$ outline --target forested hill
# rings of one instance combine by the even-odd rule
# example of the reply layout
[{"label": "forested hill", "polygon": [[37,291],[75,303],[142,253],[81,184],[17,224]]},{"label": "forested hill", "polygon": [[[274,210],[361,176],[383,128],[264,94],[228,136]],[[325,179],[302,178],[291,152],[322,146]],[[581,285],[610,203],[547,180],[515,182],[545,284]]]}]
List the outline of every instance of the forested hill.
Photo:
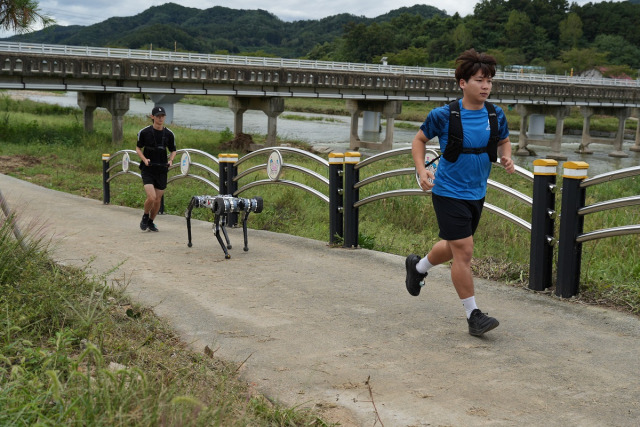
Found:
[{"label": "forested hill", "polygon": [[174,49],[204,53],[228,52],[232,54],[255,53],[292,58],[304,57],[316,45],[332,41],[343,34],[344,27],[350,23],[369,25],[375,22],[387,22],[403,13],[407,13],[429,19],[437,15],[446,16],[445,12],[430,6],[418,5],[408,8],[401,8],[375,18],[360,17],[348,14],[340,14],[317,20],[285,22],[265,10],[240,10],[217,6],[205,10],[181,6],[173,3],[167,3],[160,6],[154,6],[137,15],[129,17],[114,17],[90,26],[53,26],[44,30],[5,39],[11,41],[76,45],[121,47],[135,49]]},{"label": "forested hill", "polygon": [[240,10],[217,6],[204,10],[180,6],[172,3],[152,7],[137,15],[129,17],[114,17],[90,26],[53,26],[41,31],[12,37],[7,40],[42,43],[188,51],[202,53],[223,53],[350,62],[378,63],[386,56],[389,64],[416,66],[453,66],[453,61],[460,52],[471,47],[495,55],[501,65],[533,66],[552,74],[578,73],[596,68],[606,76],[636,78],[640,66],[640,0],[598,2],[581,5],[563,0],[480,0],[470,15],[462,17],[457,14],[450,16],[435,7],[424,5],[400,8],[374,18],[340,14],[321,19],[286,22],[264,10]]}]

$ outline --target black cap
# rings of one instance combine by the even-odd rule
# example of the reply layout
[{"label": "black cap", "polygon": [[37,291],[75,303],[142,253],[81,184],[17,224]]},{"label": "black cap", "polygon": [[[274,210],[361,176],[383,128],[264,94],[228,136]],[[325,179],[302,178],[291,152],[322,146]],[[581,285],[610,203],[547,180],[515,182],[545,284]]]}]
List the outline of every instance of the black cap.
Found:
[{"label": "black cap", "polygon": [[152,116],[165,115],[166,115],[166,112],[164,108],[160,106],[157,106],[152,109]]}]

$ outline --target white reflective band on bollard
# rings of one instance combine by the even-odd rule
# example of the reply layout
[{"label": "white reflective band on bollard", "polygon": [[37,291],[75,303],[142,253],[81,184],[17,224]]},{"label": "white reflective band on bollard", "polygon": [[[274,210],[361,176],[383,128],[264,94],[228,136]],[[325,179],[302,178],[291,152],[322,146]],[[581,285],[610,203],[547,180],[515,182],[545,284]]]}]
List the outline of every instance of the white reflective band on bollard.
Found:
[{"label": "white reflective band on bollard", "polygon": [[347,163],[358,163],[360,160],[361,154],[358,152],[346,152],[345,155],[344,162]]},{"label": "white reflective band on bollard", "polygon": [[345,159],[344,154],[342,153],[329,153],[329,164],[343,164]]},{"label": "white reflective band on bollard", "polygon": [[578,179],[586,179],[587,177],[589,165],[588,163],[580,161],[571,161],[563,163],[563,178]]}]

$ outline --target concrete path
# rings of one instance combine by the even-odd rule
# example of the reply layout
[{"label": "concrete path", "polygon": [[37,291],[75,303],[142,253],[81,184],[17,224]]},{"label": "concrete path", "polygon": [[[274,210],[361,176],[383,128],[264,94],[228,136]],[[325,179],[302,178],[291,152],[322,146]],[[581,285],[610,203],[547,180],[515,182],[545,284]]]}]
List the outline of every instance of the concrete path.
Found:
[{"label": "concrete path", "polygon": [[249,252],[242,252],[242,229],[230,229],[232,259],[226,261],[207,222],[193,221],[193,247],[188,248],[185,218],[165,215],[156,220],[160,233],[141,232],[138,227],[141,211],[49,190],[0,174],[0,188],[12,209],[19,213],[22,227],[35,220],[54,241],[54,257],[62,263],[84,266],[99,274],[119,266],[110,278],[128,281],[131,296],[171,322],[187,342],[200,352],[208,345],[220,357],[243,364],[243,377],[261,392],[289,406],[318,407],[328,420],[339,421],[344,426],[634,426],[640,425],[640,322],[637,317],[569,302],[484,280],[476,280],[478,306],[500,320],[500,326],[482,338],[469,336],[463,310],[451,284],[448,267],[435,267],[419,297],[410,297],[404,287],[404,257],[370,251],[330,248],[323,242],[249,229]]}]

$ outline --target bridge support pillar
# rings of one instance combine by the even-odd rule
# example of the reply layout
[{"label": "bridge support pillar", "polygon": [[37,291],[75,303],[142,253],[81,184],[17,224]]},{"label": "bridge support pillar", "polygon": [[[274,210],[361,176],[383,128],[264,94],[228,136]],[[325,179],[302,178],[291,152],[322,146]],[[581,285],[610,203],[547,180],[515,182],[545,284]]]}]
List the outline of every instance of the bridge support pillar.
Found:
[{"label": "bridge support pillar", "polygon": [[370,132],[381,133],[381,113],[377,112],[365,111],[363,113],[363,132]]},{"label": "bridge support pillar", "polygon": [[96,108],[97,108],[95,100],[95,94],[91,93],[86,93],[78,92],[77,97],[79,106],[83,112],[84,120],[84,128],[85,132],[94,132],[94,116],[93,114]]},{"label": "bridge support pillar", "polygon": [[[169,124],[173,123],[174,111],[174,104],[180,101],[185,95],[167,94],[150,94],[149,97],[154,103],[154,107],[159,106],[163,107],[165,109],[166,113],[165,123]],[[149,113],[150,115],[151,111],[150,109]]]},{"label": "bridge support pillar", "polygon": [[93,112],[98,107],[105,108],[112,114],[112,142],[118,144],[122,142],[124,137],[123,130],[124,116],[129,109],[130,105],[130,95],[123,93],[104,93],[78,92],[78,105],[83,110],[85,131],[93,131]]},{"label": "bridge support pillar", "polygon": [[[564,124],[564,120],[570,113],[570,107],[564,106],[530,105],[517,104],[516,109],[520,117],[520,129],[519,146],[516,155],[523,156],[527,156],[531,154],[528,145],[532,143],[550,147],[552,152],[547,157],[551,159],[564,160],[568,158],[561,153],[561,146]],[[540,120],[538,116],[545,116],[552,115],[556,118],[556,129],[554,139],[550,141],[542,138],[536,139],[530,138],[526,131],[529,117],[534,116],[534,120]]]},{"label": "bridge support pillar", "polygon": [[632,117],[633,117],[637,120],[636,131],[635,139],[635,143],[630,149],[631,151],[640,152],[640,108],[634,108],[633,110]]},{"label": "bridge support pillar", "polygon": [[277,139],[277,118],[284,110],[284,99],[279,97],[237,97],[229,96],[229,107],[234,113],[234,136],[239,136],[243,130],[243,115],[246,110],[250,109],[263,111],[268,117],[267,132],[267,136],[265,146],[275,146]]},{"label": "bridge support pillar", "polygon": [[[346,106],[351,115],[350,142],[350,149],[353,150],[363,148],[377,149],[382,151],[386,151],[392,149],[393,141],[394,119],[401,113],[402,107],[402,103],[398,101],[383,101],[353,100],[346,100]],[[381,143],[362,141],[358,135],[358,125],[360,113],[363,112],[377,112],[382,114],[386,121],[386,127],[385,138]]]},{"label": "bridge support pillar", "polygon": [[[613,145],[614,151],[610,152],[608,156],[615,157],[628,157],[628,154],[622,151],[624,136],[624,131],[626,119],[631,116],[631,109],[624,107],[590,107],[582,106],[580,110],[584,118],[582,138],[580,146],[577,153],[591,154],[594,152],[588,148],[589,144],[596,142]],[[609,139],[592,137],[590,133],[590,121],[592,116],[597,114],[610,116],[615,115],[618,119],[618,129],[613,140]]]},{"label": "bridge support pillar", "polygon": [[594,108],[588,107],[580,107],[580,111],[583,116],[583,128],[581,140],[581,144],[576,152],[586,154],[593,154],[593,151],[588,148],[589,145],[592,141],[590,133],[590,121],[592,116],[595,112]]},{"label": "bridge support pillar", "polygon": [[629,155],[622,150],[623,147],[624,134],[626,119],[631,116],[631,112],[629,108],[622,108],[616,110],[616,115],[619,121],[618,126],[617,132],[613,143],[614,147],[614,151],[613,151],[608,154],[610,157],[614,157],[625,158]]},{"label": "bridge support pillar", "polygon": [[545,116],[540,114],[531,114],[529,117],[528,131],[527,135],[533,137],[543,137],[544,133],[545,123]]}]

